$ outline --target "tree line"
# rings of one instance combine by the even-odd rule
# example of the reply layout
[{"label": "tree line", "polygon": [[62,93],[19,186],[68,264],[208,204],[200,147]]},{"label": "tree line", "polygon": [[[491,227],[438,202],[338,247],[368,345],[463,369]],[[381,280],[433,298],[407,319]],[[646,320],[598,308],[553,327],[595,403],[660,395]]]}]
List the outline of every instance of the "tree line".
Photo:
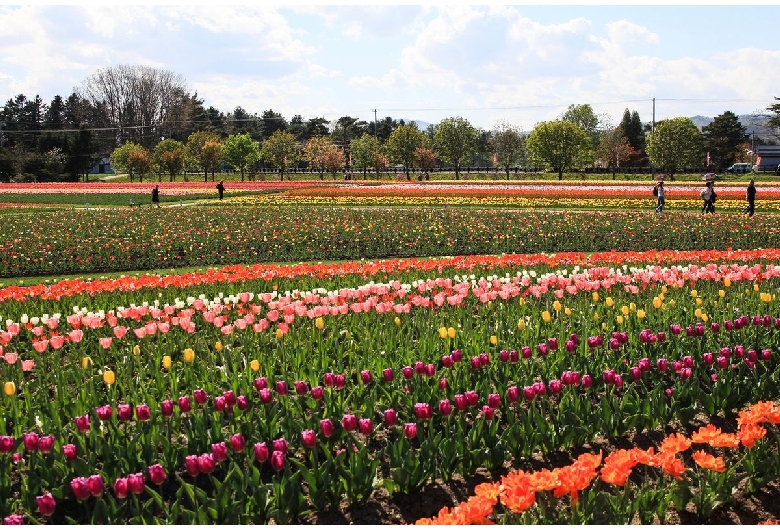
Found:
[{"label": "tree line", "polygon": [[[614,125],[586,104],[571,105],[557,120],[539,123],[528,133],[506,122],[498,122],[491,131],[475,127],[462,117],[449,117],[420,131],[415,123],[389,117],[371,123],[346,115],[334,121],[295,115],[289,120],[272,109],[254,115],[238,106],[227,114],[211,106],[206,108],[196,92],[191,94],[181,76],[170,71],[143,66],[113,66],[96,71],[66,98],[57,95],[47,104],[37,95],[31,99],[22,94],[8,100],[0,113],[0,180],[86,178],[96,161],[110,156],[114,169],[130,174],[131,180],[167,175],[170,180],[198,171],[207,179],[227,167],[240,172],[242,180],[265,166],[278,170],[281,178],[291,170],[302,168],[335,178],[341,172],[379,175],[393,165],[409,178],[416,170],[422,175],[444,166],[454,171],[457,179],[464,167],[499,167],[509,179],[511,169],[546,169],[559,173],[596,166],[614,173],[622,168],[644,168],[650,164],[671,175],[684,168],[702,167],[707,153],[712,170],[721,170],[746,157],[747,133],[734,113],[726,111],[700,130],[687,118],[675,118],[652,125],[642,122],[637,111],[625,110],[621,123]],[[774,114],[769,125],[779,126],[780,104],[767,107]]]}]

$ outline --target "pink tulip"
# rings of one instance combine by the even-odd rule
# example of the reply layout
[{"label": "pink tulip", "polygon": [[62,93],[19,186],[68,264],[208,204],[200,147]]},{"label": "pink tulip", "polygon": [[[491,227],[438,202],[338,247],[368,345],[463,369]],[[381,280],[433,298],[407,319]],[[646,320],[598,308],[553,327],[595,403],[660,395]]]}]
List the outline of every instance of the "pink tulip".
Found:
[{"label": "pink tulip", "polygon": [[62,446],[62,451],[64,456],[67,461],[73,461],[77,456],[77,449],[75,445],[71,444],[67,444]]},{"label": "pink tulip", "polygon": [[208,399],[208,394],[202,389],[197,389],[193,392],[194,398],[195,400],[198,405],[202,405],[206,403]]},{"label": "pink tulip", "polygon": [[41,353],[45,352],[49,344],[49,340],[39,340],[32,343],[33,347],[37,353]]},{"label": "pink tulip", "polygon": [[408,380],[412,379],[414,373],[413,369],[409,366],[404,366],[402,369],[402,373],[404,378]]},{"label": "pink tulip", "polygon": [[200,472],[197,455],[187,455],[185,458],[185,466],[188,474],[193,477],[197,476]]},{"label": "pink tulip", "polygon": [[169,417],[173,415],[173,408],[174,408],[172,400],[165,400],[160,403],[161,416],[165,417]]},{"label": "pink tulip", "polygon": [[117,416],[120,421],[131,421],[133,412],[131,405],[127,404],[117,404]]},{"label": "pink tulip", "polygon": [[461,350],[457,349],[456,350],[452,350],[451,354],[453,358],[453,361],[457,363],[462,361],[462,354]]},{"label": "pink tulip", "polygon": [[272,450],[281,452],[286,455],[288,451],[288,445],[286,440],[284,437],[273,440],[272,445]]},{"label": "pink tulip", "polygon": [[397,415],[394,409],[386,409],[383,414],[385,423],[387,427],[395,426],[397,423]]},{"label": "pink tulip", "polygon": [[287,385],[285,381],[277,381],[275,384],[275,388],[276,392],[280,395],[286,395],[287,393]]},{"label": "pink tulip", "polygon": [[74,494],[78,500],[85,500],[89,498],[91,494],[88,479],[85,477],[75,477],[70,481],[71,488]]},{"label": "pink tulip", "polygon": [[140,404],[135,407],[136,412],[136,416],[139,421],[149,421],[151,413],[149,405],[144,404]]},{"label": "pink tulip", "polygon": [[258,391],[258,393],[261,403],[266,404],[270,403],[272,401],[273,397],[271,392],[269,388],[264,388]]},{"label": "pink tulip", "polygon": [[17,361],[18,357],[18,353],[14,352],[6,352],[3,357],[8,364],[13,364]]},{"label": "pink tulip", "polygon": [[507,389],[507,400],[511,403],[517,402],[519,399],[519,390],[517,386],[512,386]]},{"label": "pink tulip", "polygon": [[3,525],[23,525],[25,524],[24,520],[24,516],[20,514],[13,514],[6,516],[3,520]]},{"label": "pink tulip", "polygon": [[294,387],[297,395],[306,395],[308,392],[308,385],[309,384],[304,381],[298,381],[294,382]]},{"label": "pink tulip", "polygon": [[190,412],[191,408],[191,404],[190,400],[188,396],[182,396],[178,398],[178,405],[181,413],[186,413]]},{"label": "pink tulip", "polygon": [[241,433],[234,433],[230,438],[231,447],[234,452],[243,452],[245,448],[245,439]]},{"label": "pink tulip", "polygon": [[271,458],[271,466],[276,472],[280,471],[284,468],[285,464],[285,454],[280,451],[273,451]]},{"label": "pink tulip", "polygon": [[268,387],[268,385],[266,377],[259,377],[254,380],[254,385],[255,387],[258,391]]},{"label": "pink tulip", "polygon": [[50,453],[55,441],[54,437],[50,435],[46,435],[40,437],[38,441],[38,449],[41,453],[46,454]]},{"label": "pink tulip", "polygon": [[320,430],[325,438],[330,438],[334,433],[335,427],[331,419],[326,418],[319,421]]},{"label": "pink tulip", "polygon": [[341,423],[343,428],[349,432],[355,431],[357,428],[357,419],[355,415],[349,414],[345,414],[342,419]]},{"label": "pink tulip", "polygon": [[383,376],[383,380],[386,382],[392,382],[394,378],[394,372],[392,368],[384,368],[382,372]]},{"label": "pink tulip", "polygon": [[468,403],[465,394],[456,394],[454,397],[455,408],[460,411],[466,410],[468,407]]},{"label": "pink tulip", "polygon": [[417,436],[417,423],[404,423],[404,435],[407,439],[411,439]]},{"label": "pink tulip", "polygon": [[315,447],[317,442],[316,433],[312,430],[304,430],[301,434],[302,441],[305,447],[310,448]]},{"label": "pink tulip", "polygon": [[319,386],[311,388],[311,392],[312,398],[318,401],[322,400],[324,397],[324,391],[322,387]]},{"label": "pink tulip", "polygon": [[83,433],[88,432],[90,428],[89,415],[82,415],[84,416],[79,416],[75,418],[75,422],[78,430]]},{"label": "pink tulip", "polygon": [[228,457],[228,452],[227,445],[223,442],[220,442],[211,444],[212,454],[216,461],[225,461]]}]

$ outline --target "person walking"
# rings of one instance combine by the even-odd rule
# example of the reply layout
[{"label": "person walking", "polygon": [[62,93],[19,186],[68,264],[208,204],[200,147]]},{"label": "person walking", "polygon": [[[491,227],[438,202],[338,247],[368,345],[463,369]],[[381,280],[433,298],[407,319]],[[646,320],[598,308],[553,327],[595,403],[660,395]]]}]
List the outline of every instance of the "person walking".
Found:
[{"label": "person walking", "polygon": [[220,201],[223,200],[223,196],[225,188],[222,180],[216,186],[217,191],[218,189],[219,199]]},{"label": "person walking", "polygon": [[711,202],[714,191],[712,187],[712,181],[707,181],[705,188],[701,190],[700,197],[702,198],[703,202],[701,213],[714,213],[714,209],[711,210]]},{"label": "person walking", "polygon": [[664,183],[662,180],[657,183],[656,187],[657,201],[657,205],[655,211],[657,213],[662,213],[665,203],[665,194]]},{"label": "person walking", "polygon": [[152,190],[152,204],[157,204],[158,207],[160,207],[159,200],[159,188],[156,184]]},{"label": "person walking", "polygon": [[756,189],[754,183],[754,179],[750,179],[749,183],[746,190],[746,199],[748,204],[746,212],[751,218],[754,214],[755,201],[756,193]]}]

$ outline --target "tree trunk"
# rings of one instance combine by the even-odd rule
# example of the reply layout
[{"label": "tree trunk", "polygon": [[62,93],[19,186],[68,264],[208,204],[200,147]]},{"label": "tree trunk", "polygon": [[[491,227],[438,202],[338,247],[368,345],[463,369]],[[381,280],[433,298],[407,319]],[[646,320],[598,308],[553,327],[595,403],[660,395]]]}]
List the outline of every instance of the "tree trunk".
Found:
[{"label": "tree trunk", "polygon": [[243,167],[240,168],[241,174],[241,180],[243,183],[244,179],[244,171]]},{"label": "tree trunk", "polygon": [[562,178],[563,170],[561,167],[558,171],[558,180],[561,181],[562,181]]}]

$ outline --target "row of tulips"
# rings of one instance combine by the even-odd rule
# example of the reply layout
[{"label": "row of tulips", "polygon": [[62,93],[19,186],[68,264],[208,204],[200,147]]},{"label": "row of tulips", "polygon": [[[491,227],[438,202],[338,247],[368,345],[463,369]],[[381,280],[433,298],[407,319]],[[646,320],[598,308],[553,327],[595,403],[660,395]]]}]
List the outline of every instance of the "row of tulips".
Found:
[{"label": "row of tulips", "polygon": [[[760,402],[739,412],[737,432],[728,433],[711,423],[692,431],[690,435],[671,432],[656,446],[615,449],[607,455],[583,453],[570,465],[532,471],[518,470],[510,472],[497,482],[480,484],[475,489],[475,495],[453,508],[442,508],[436,516],[417,520],[416,525],[511,524],[630,524],[636,520],[643,524],[665,523],[672,507],[680,514],[688,509],[691,502],[699,520],[706,520],[719,506],[735,502],[734,492],[740,488],[744,494],[754,493],[764,485],[780,476],[780,467],[773,455],[777,448],[778,433],[775,427],[780,421],[780,407],[771,402]],[[692,448],[709,446],[709,450]],[[763,524],[777,524],[771,520]]]},{"label": "row of tulips", "polygon": [[[614,438],[632,431],[652,430],[676,421],[686,426],[697,413],[712,415],[776,396],[780,332],[775,297],[779,282],[771,265],[728,263],[696,266],[560,269],[493,266],[490,275],[471,278],[472,270],[421,280],[418,270],[351,285],[342,278],[297,278],[290,293],[253,288],[278,279],[240,282],[232,292],[199,296],[189,287],[172,287],[140,292],[103,293],[52,300],[9,300],[3,304],[1,377],[4,382],[0,481],[1,515],[22,514],[27,520],[93,522],[288,522],[305,512],[365,498],[378,487],[393,491],[415,491],[431,479],[472,474],[479,466],[499,467],[508,459],[525,460],[538,452],[577,447],[599,436]],[[98,475],[107,486],[139,473],[147,477],[143,493],[120,496],[103,494],[80,500],[70,485]],[[38,510],[37,496],[57,503],[51,515]],[[410,306],[402,312],[375,310],[383,302]],[[166,473],[159,486],[151,477],[151,466]],[[22,369],[20,361],[35,361],[29,372]],[[373,296],[377,304],[362,309]],[[253,329],[263,319],[269,327]]]},{"label": "row of tulips", "polygon": [[152,214],[132,208],[100,211],[66,210],[35,215],[0,216],[0,276],[9,277],[42,274],[89,273],[96,271],[148,270],[157,268],[279,261],[373,259],[414,256],[453,256],[463,254],[540,253],[574,251],[586,252],[643,251],[654,249],[752,249],[777,247],[780,233],[772,215],[741,216],[733,215],[704,216],[691,213],[676,213],[674,223],[651,212],[538,211],[411,208],[231,207],[191,207],[183,217],[179,209],[160,209]]}]

